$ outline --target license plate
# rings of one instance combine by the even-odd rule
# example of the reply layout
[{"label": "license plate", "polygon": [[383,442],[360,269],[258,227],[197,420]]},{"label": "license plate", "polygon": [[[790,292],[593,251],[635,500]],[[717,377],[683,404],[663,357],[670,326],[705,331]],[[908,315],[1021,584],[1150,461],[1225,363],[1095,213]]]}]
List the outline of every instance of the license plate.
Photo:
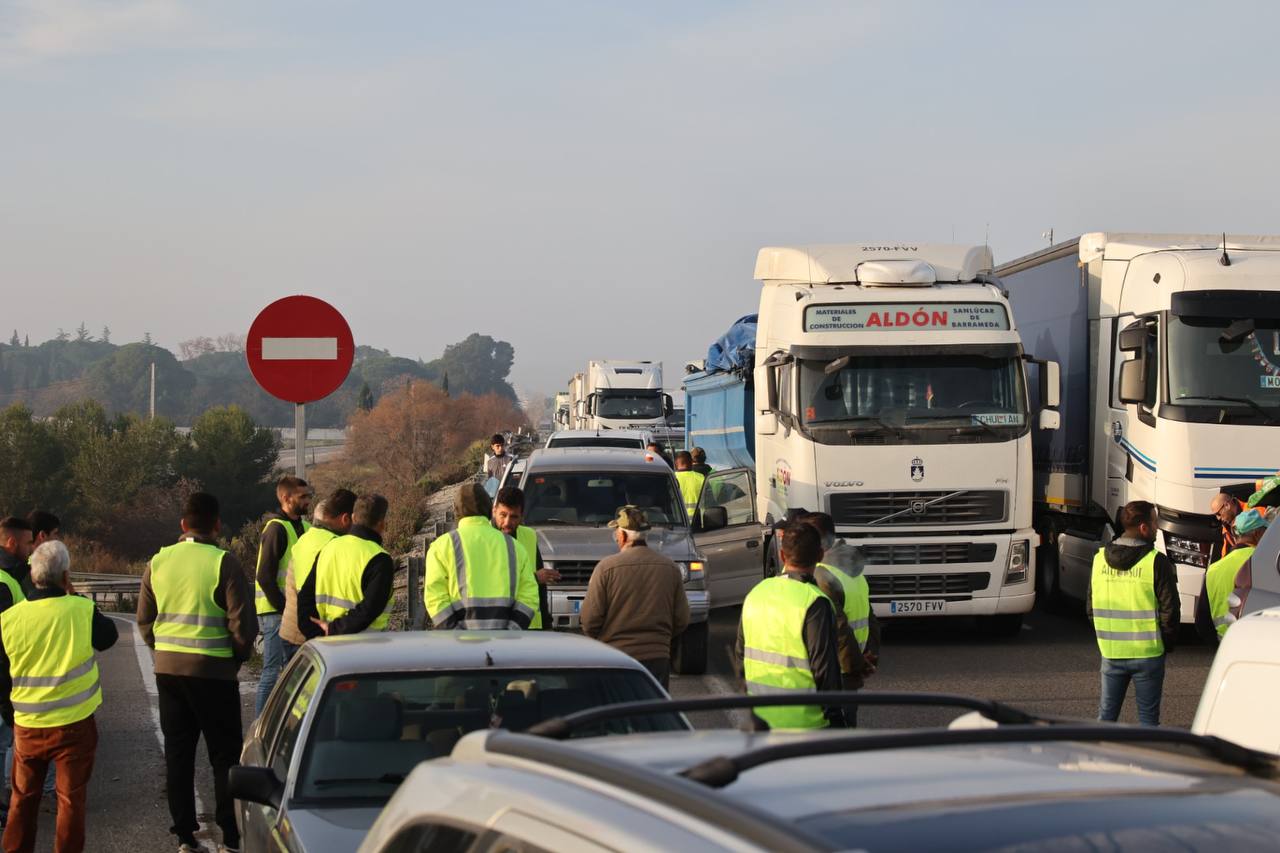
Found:
[{"label": "license plate", "polygon": [[896,600],[889,602],[890,613],[896,615],[934,615],[944,613],[946,608],[946,600]]}]

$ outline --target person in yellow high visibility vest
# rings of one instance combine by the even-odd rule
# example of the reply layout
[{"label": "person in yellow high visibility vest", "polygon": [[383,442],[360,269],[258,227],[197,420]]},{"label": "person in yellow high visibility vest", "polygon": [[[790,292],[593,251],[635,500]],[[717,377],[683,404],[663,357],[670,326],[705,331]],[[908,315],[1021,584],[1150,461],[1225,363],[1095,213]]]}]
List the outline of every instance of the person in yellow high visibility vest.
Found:
[{"label": "person in yellow high visibility vest", "polygon": [[194,835],[200,828],[195,805],[195,760],[198,741],[204,738],[213,772],[215,805],[214,816],[227,849],[240,847],[234,800],[227,792],[228,769],[238,763],[243,744],[238,670],[252,654],[258,627],[252,591],[236,558],[215,544],[220,528],[219,503],[212,494],[197,492],[187,497],[181,521],[183,535],[176,544],[160,549],[144,571],[137,606],[137,625],[144,642],[155,650],[154,667],[166,768],[166,792],[173,825],[170,830],[193,851],[201,849]]},{"label": "person in yellow high visibility vest", "polygon": [[1229,610],[1229,599],[1236,587],[1236,579],[1239,572],[1250,559],[1268,526],[1267,518],[1257,508],[1238,513],[1233,520],[1233,528],[1235,548],[1208,567],[1197,606],[1196,625],[1201,636],[1215,645],[1227,631],[1232,620]]},{"label": "person in yellow high visibility vest", "polygon": [[287,662],[301,645],[306,641],[323,635],[323,630],[312,620],[320,618],[315,603],[314,569],[323,548],[331,542],[350,531],[356,495],[347,489],[338,488],[314,506],[312,527],[302,535],[291,550],[285,588],[286,596],[280,632]]},{"label": "person in yellow high visibility vest", "polygon": [[[816,512],[803,515],[798,520],[814,527],[821,536],[824,555],[814,572],[815,580],[824,593],[831,599],[836,610],[836,625],[843,690],[857,690],[863,688],[866,679],[875,673],[880,650],[880,629],[871,607],[868,584],[863,572],[865,560],[860,549],[849,545],[836,537],[834,521],[829,514]],[[856,724],[857,707],[845,709],[845,716],[851,726]]]},{"label": "person in yellow high visibility vest", "polygon": [[494,499],[493,512],[493,522],[495,527],[513,538],[531,557],[538,587],[539,605],[529,628],[535,630],[551,627],[547,594],[547,584],[559,581],[562,576],[553,568],[543,568],[535,530],[522,524],[525,505],[524,492],[514,485],[500,489]]},{"label": "person in yellow high visibility vest", "polygon": [[319,615],[310,620],[329,636],[386,630],[394,597],[394,561],[381,545],[389,505],[387,499],[379,494],[360,495],[353,506],[351,531],[326,545],[319,553],[311,576],[303,585],[314,589],[315,609]]},{"label": "person in yellow high visibility vest", "polygon": [[7,601],[5,607],[20,600],[14,593],[16,589],[24,598],[31,590],[28,560],[35,546],[33,530],[29,522],[21,518],[10,516],[0,520],[0,580],[4,581],[0,589],[0,605]]},{"label": "person in yellow high visibility vest", "polygon": [[1086,602],[1102,658],[1099,721],[1117,721],[1130,681],[1134,684],[1139,724],[1158,726],[1167,652],[1172,650],[1180,622],[1180,606],[1174,569],[1168,558],[1156,550],[1157,522],[1155,507],[1148,501],[1134,501],[1124,506],[1118,516],[1123,535],[1099,550],[1094,559]]},{"label": "person in yellow high visibility vest", "polygon": [[75,595],[69,578],[70,556],[63,542],[49,541],[40,545],[31,556],[32,596],[0,614],[0,715],[15,732],[13,780],[8,822],[3,841],[5,850],[34,850],[43,783],[51,763],[56,765],[57,813],[54,850],[79,851],[85,848],[86,792],[94,764],[98,735],[94,713],[103,701],[95,653],[112,647],[119,636],[113,621],[100,613],[91,600]]},{"label": "person in yellow high visibility vest", "polygon": [[[734,654],[750,695],[809,694],[842,690],[835,624],[835,612],[831,601],[820,591],[813,572],[823,555],[819,533],[808,524],[792,523],[781,534],[782,575],[764,579],[749,592],[743,604]],[[753,722],[757,728],[807,729],[846,725],[844,711],[839,708],[825,708],[815,705],[759,707],[753,710]]]},{"label": "person in yellow high visibility vest", "polygon": [[687,451],[680,451],[674,456],[675,466],[675,474],[688,517],[692,523],[706,480],[706,476],[694,470],[692,455]]},{"label": "person in yellow high visibility vest", "polygon": [[436,629],[500,630],[529,628],[539,605],[533,558],[511,537],[493,527],[491,522],[492,506],[487,492],[476,482],[461,486],[455,501],[456,529],[434,541],[428,550],[425,569],[424,600],[427,613]]},{"label": "person in yellow high visibility vest", "polygon": [[306,481],[294,476],[287,476],[280,479],[275,489],[280,511],[268,515],[261,533],[256,568],[255,607],[263,637],[262,667],[256,693],[255,710],[260,715],[286,661],[279,633],[282,614],[285,607],[285,579],[291,548],[309,527],[303,517],[309,512],[312,492]]}]

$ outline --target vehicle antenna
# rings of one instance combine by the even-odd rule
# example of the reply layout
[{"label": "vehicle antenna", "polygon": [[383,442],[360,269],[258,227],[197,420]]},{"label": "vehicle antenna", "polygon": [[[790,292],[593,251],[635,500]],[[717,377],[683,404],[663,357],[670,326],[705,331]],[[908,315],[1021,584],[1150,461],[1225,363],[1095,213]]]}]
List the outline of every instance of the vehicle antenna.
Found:
[{"label": "vehicle antenna", "polygon": [[1223,266],[1231,266],[1231,261],[1227,250],[1226,235],[1223,231],[1222,240],[1222,254],[1218,262]]}]

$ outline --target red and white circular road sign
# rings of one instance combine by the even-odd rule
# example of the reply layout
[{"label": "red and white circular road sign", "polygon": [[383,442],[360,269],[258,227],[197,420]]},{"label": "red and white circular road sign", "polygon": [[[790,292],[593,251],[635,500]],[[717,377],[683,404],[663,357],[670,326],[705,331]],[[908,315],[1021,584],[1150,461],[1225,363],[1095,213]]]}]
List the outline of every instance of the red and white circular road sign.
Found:
[{"label": "red and white circular road sign", "polygon": [[246,356],[251,373],[262,388],[275,397],[292,403],[306,403],[324,398],[340,387],[348,375],[354,358],[354,342],[350,328],[342,314],[325,301],[311,296],[297,295],[276,300],[261,311],[251,325],[246,342]]}]

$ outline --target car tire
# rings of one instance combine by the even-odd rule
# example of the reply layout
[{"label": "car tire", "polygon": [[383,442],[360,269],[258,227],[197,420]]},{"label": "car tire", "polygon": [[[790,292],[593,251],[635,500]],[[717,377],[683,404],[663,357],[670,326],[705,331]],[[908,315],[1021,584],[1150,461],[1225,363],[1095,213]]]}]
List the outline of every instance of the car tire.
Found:
[{"label": "car tire", "polygon": [[705,621],[690,624],[675,642],[672,657],[672,668],[675,673],[682,675],[702,675],[707,671],[708,655],[709,623]]},{"label": "car tire", "polygon": [[1021,631],[1024,614],[1018,613],[1014,614],[1001,614],[979,618],[980,631],[986,636],[997,638],[1011,638],[1017,636]]}]

